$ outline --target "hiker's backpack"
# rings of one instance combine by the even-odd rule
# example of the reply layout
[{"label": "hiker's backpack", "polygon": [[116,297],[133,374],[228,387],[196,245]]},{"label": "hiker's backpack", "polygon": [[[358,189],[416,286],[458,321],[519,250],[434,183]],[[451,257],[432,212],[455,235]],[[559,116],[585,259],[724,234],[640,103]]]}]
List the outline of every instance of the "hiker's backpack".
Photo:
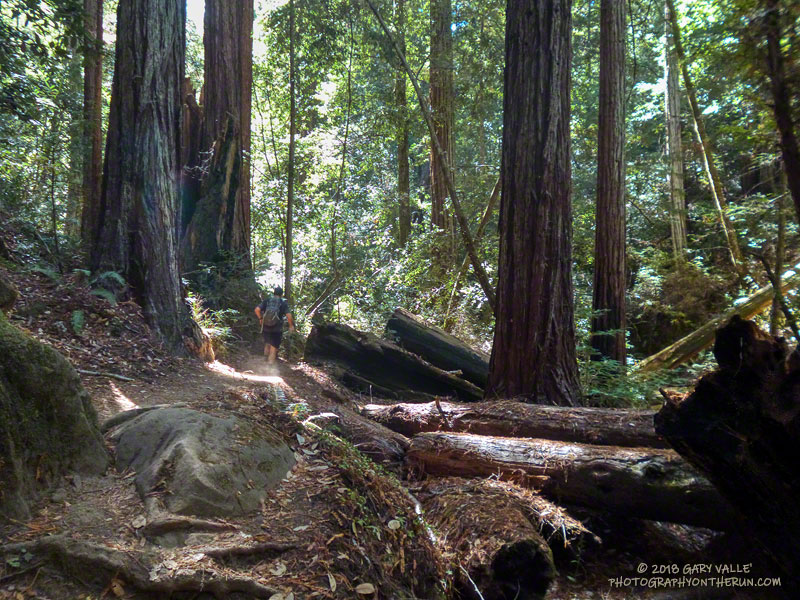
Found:
[{"label": "hiker's backpack", "polygon": [[267,328],[273,328],[281,322],[280,310],[283,299],[277,296],[272,296],[266,300],[264,309],[262,313],[262,331]]}]

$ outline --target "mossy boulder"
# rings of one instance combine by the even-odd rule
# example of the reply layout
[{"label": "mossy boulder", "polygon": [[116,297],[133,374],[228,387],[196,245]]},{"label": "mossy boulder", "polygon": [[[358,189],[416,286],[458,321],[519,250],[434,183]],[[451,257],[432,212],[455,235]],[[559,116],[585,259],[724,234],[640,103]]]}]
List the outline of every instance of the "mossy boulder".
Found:
[{"label": "mossy boulder", "polygon": [[29,517],[31,504],[43,492],[55,485],[66,471],[89,475],[102,473],[110,462],[99,430],[96,413],[76,371],[66,359],[54,349],[36,340],[7,321],[0,311],[0,512],[18,518]]},{"label": "mossy boulder", "polygon": [[18,297],[18,292],[13,284],[2,270],[0,270],[0,311],[8,312],[13,306]]}]

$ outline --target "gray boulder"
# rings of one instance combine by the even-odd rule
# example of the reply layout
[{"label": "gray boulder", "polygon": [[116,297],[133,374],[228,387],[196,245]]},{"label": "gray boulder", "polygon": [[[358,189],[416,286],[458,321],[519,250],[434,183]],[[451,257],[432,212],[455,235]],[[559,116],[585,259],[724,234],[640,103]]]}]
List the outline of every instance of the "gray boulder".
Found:
[{"label": "gray boulder", "polygon": [[144,500],[151,492],[165,492],[161,497],[167,511],[177,514],[211,517],[241,515],[257,509],[269,489],[276,487],[295,463],[294,453],[277,432],[263,425],[232,415],[220,417],[185,408],[161,408],[142,413],[122,423],[112,430],[109,437],[116,447],[116,465],[119,472],[131,467],[137,474],[135,480],[137,490]]}]

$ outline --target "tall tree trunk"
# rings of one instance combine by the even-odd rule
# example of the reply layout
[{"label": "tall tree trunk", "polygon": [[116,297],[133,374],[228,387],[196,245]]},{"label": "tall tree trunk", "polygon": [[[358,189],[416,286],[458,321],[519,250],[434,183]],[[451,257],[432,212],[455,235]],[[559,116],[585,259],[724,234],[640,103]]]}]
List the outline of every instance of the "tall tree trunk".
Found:
[{"label": "tall tree trunk", "polygon": [[103,33],[103,0],[84,0],[85,22],[86,34],[90,41],[94,41],[95,47],[88,50],[84,57],[84,83],[83,116],[85,126],[83,147],[84,153],[82,191],[81,234],[85,248],[92,248],[93,238],[98,229],[102,188],[102,100],[101,91],[102,87]]},{"label": "tall tree trunk", "polygon": [[665,109],[667,140],[667,151],[669,166],[668,182],[669,186],[669,215],[672,244],[674,258],[680,263],[686,260],[687,237],[686,224],[686,209],[684,183],[683,155],[681,135],[679,75],[675,54],[668,9],[665,4],[665,78],[666,82],[665,101]]},{"label": "tall tree trunk", "polygon": [[501,177],[503,190],[499,216],[500,247],[496,323],[486,397],[524,397],[536,403],[578,405],[580,395],[576,357],[571,268],[571,203],[570,124],[571,0],[509,0],[507,5],[504,116]]},{"label": "tall tree trunk", "polygon": [[601,0],[600,46],[598,156],[597,201],[596,210],[592,332],[591,343],[598,357],[606,357],[617,361],[624,366],[626,355],[625,320],[626,259],[625,170],[624,148],[625,144],[625,0]]},{"label": "tall tree trunk", "polygon": [[773,109],[777,126],[780,136],[780,144],[784,168],[787,178],[787,184],[792,196],[797,216],[800,222],[800,153],[792,115],[792,94],[789,87],[789,79],[785,67],[785,58],[781,47],[782,33],[780,18],[780,0],[765,0],[764,22],[767,40],[767,70],[770,81],[773,100]]},{"label": "tall tree trunk", "polygon": [[290,54],[289,58],[290,64],[289,80],[290,98],[290,132],[289,143],[287,201],[286,216],[285,251],[285,271],[284,294],[287,299],[291,299],[291,290],[293,266],[293,217],[295,182],[295,147],[296,123],[295,54],[296,33],[295,28],[295,9],[294,0],[289,0],[290,22],[289,40],[290,44]]},{"label": "tall tree trunk", "polygon": [[726,239],[732,263],[739,273],[744,273],[744,266],[736,232],[726,213],[727,205],[721,180],[713,155],[712,147],[705,128],[701,110],[698,103],[694,86],[689,73],[685,54],[683,49],[680,30],[673,0],[666,0],[668,13],[674,39],[675,49],[684,84],[690,104],[696,134],[700,143],[705,171],[709,180],[710,190],[717,209]]},{"label": "tall tree trunk", "polygon": [[[450,226],[445,202],[448,195],[448,190],[444,174],[445,167],[452,175],[454,146],[453,142],[454,114],[452,31],[451,32],[452,12],[451,0],[431,0],[430,5],[431,15],[430,64],[430,100],[435,132],[442,148],[442,157],[437,153],[432,142],[431,147],[431,221],[434,226],[444,229]],[[446,167],[441,162],[446,162]]]},{"label": "tall tree trunk", "polygon": [[[69,165],[66,214],[64,225],[64,231],[67,236],[71,237],[79,235],[80,229],[82,197],[82,186],[84,155],[83,149],[85,124],[83,118],[83,109],[82,104],[73,100],[70,104],[69,145]],[[83,86],[82,59],[81,55],[75,52],[70,59],[68,69],[70,93],[79,98]]]},{"label": "tall tree trunk", "polygon": [[98,231],[91,252],[92,271],[114,270],[123,275],[143,309],[145,318],[168,345],[175,349],[179,347],[183,330],[190,322],[187,308],[182,300],[178,267],[176,221],[178,212],[181,109],[181,90],[184,72],[185,30],[186,9],[184,0],[131,0],[118,3],[116,54]]},{"label": "tall tree trunk", "polygon": [[206,0],[204,27],[204,69],[203,116],[200,139],[200,152],[212,152],[208,172],[203,175],[195,207],[191,198],[183,210],[184,218],[189,219],[184,237],[183,262],[185,270],[194,271],[200,263],[213,263],[233,259],[234,264],[250,269],[250,168],[249,164],[252,79],[252,44],[253,0],[230,2],[223,0]]},{"label": "tall tree trunk", "polygon": [[[399,200],[398,221],[398,243],[400,247],[405,247],[411,227],[410,204],[409,142],[409,124],[406,91],[406,77],[402,64],[398,64],[395,76],[395,97],[398,121],[397,126],[398,196]],[[396,20],[397,42],[404,55],[406,50],[405,37],[406,21],[405,0],[396,0]]]}]

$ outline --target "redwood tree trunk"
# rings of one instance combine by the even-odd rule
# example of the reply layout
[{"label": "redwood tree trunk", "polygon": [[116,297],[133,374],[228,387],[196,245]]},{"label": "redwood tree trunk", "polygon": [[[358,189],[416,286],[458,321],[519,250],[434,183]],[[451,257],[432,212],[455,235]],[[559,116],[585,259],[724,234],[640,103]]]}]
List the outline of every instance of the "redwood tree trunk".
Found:
[{"label": "redwood tree trunk", "polygon": [[668,9],[665,5],[665,77],[666,81],[665,104],[665,111],[667,138],[667,152],[669,164],[668,182],[669,186],[669,213],[671,237],[674,257],[679,263],[686,260],[687,237],[686,226],[686,210],[684,184],[683,156],[681,134],[679,76],[677,62],[675,55],[673,38],[669,22]]},{"label": "redwood tree trunk", "polygon": [[290,127],[288,169],[287,200],[286,218],[285,249],[284,294],[287,299],[291,299],[291,288],[293,269],[293,213],[295,178],[295,146],[296,124],[295,71],[295,13],[294,0],[289,0],[290,20],[290,54],[289,59],[290,63],[289,76],[290,102]]},{"label": "redwood tree trunk", "polygon": [[[402,248],[406,245],[411,226],[410,215],[410,185],[409,162],[409,124],[406,91],[406,77],[402,64],[398,64],[395,77],[395,98],[398,122],[397,127],[398,193],[399,204],[398,209],[398,243]],[[405,0],[396,0],[396,18],[397,42],[402,52],[406,53],[405,35],[406,21]]]},{"label": "redwood tree trunk", "polygon": [[768,46],[767,51],[767,69],[770,81],[773,100],[772,104],[780,139],[780,144],[784,170],[786,174],[788,186],[792,196],[797,216],[800,222],[800,150],[794,128],[792,113],[792,96],[785,67],[785,59],[781,45],[782,35],[780,17],[780,0],[766,0],[764,21]]},{"label": "redwood tree trunk", "polygon": [[250,168],[249,164],[252,75],[252,44],[253,0],[226,1],[222,0],[207,0],[205,6],[203,119],[200,152],[212,152],[208,171],[203,178],[195,208],[190,205],[184,207],[184,218],[189,218],[183,249],[185,270],[192,271],[201,263],[217,262],[224,258],[232,258],[238,264],[250,267]]},{"label": "redwood tree trunk", "polygon": [[571,180],[569,122],[570,116],[571,0],[509,0],[507,9],[504,120],[501,178],[503,191],[499,216],[500,246],[496,323],[486,398],[522,396],[536,403],[575,405],[579,400],[579,386],[575,347],[571,269]]},{"label": "redwood tree trunk", "polygon": [[[453,173],[453,154],[454,150],[453,137],[454,112],[453,107],[453,63],[451,23],[452,19],[451,0],[431,0],[430,94],[431,108],[434,124],[434,129],[443,153],[443,158],[451,174]],[[431,143],[431,221],[433,225],[443,229],[448,227],[448,222],[445,201],[448,196],[448,190],[441,158]]]},{"label": "redwood tree trunk", "polygon": [[178,348],[184,327],[190,324],[187,308],[182,300],[178,267],[176,225],[179,191],[181,104],[181,90],[184,72],[185,26],[186,9],[183,0],[131,0],[118,4],[116,56],[98,231],[91,252],[91,265],[93,272],[113,270],[123,275],[142,307],[146,319],[168,345]]},{"label": "redwood tree trunk", "polygon": [[81,235],[85,246],[90,248],[98,228],[102,179],[102,103],[101,90],[102,84],[103,4],[102,0],[84,0],[86,36],[95,42],[96,47],[86,52],[84,59],[84,95],[83,116],[85,125],[84,134],[84,155],[82,189],[83,204],[81,218]]},{"label": "redwood tree trunk", "polygon": [[600,44],[598,165],[593,298],[592,336],[591,343],[598,357],[610,358],[624,365],[626,355],[625,332],[626,243],[625,218],[625,161],[624,157],[625,131],[624,91],[625,85],[625,0],[601,0]]}]

